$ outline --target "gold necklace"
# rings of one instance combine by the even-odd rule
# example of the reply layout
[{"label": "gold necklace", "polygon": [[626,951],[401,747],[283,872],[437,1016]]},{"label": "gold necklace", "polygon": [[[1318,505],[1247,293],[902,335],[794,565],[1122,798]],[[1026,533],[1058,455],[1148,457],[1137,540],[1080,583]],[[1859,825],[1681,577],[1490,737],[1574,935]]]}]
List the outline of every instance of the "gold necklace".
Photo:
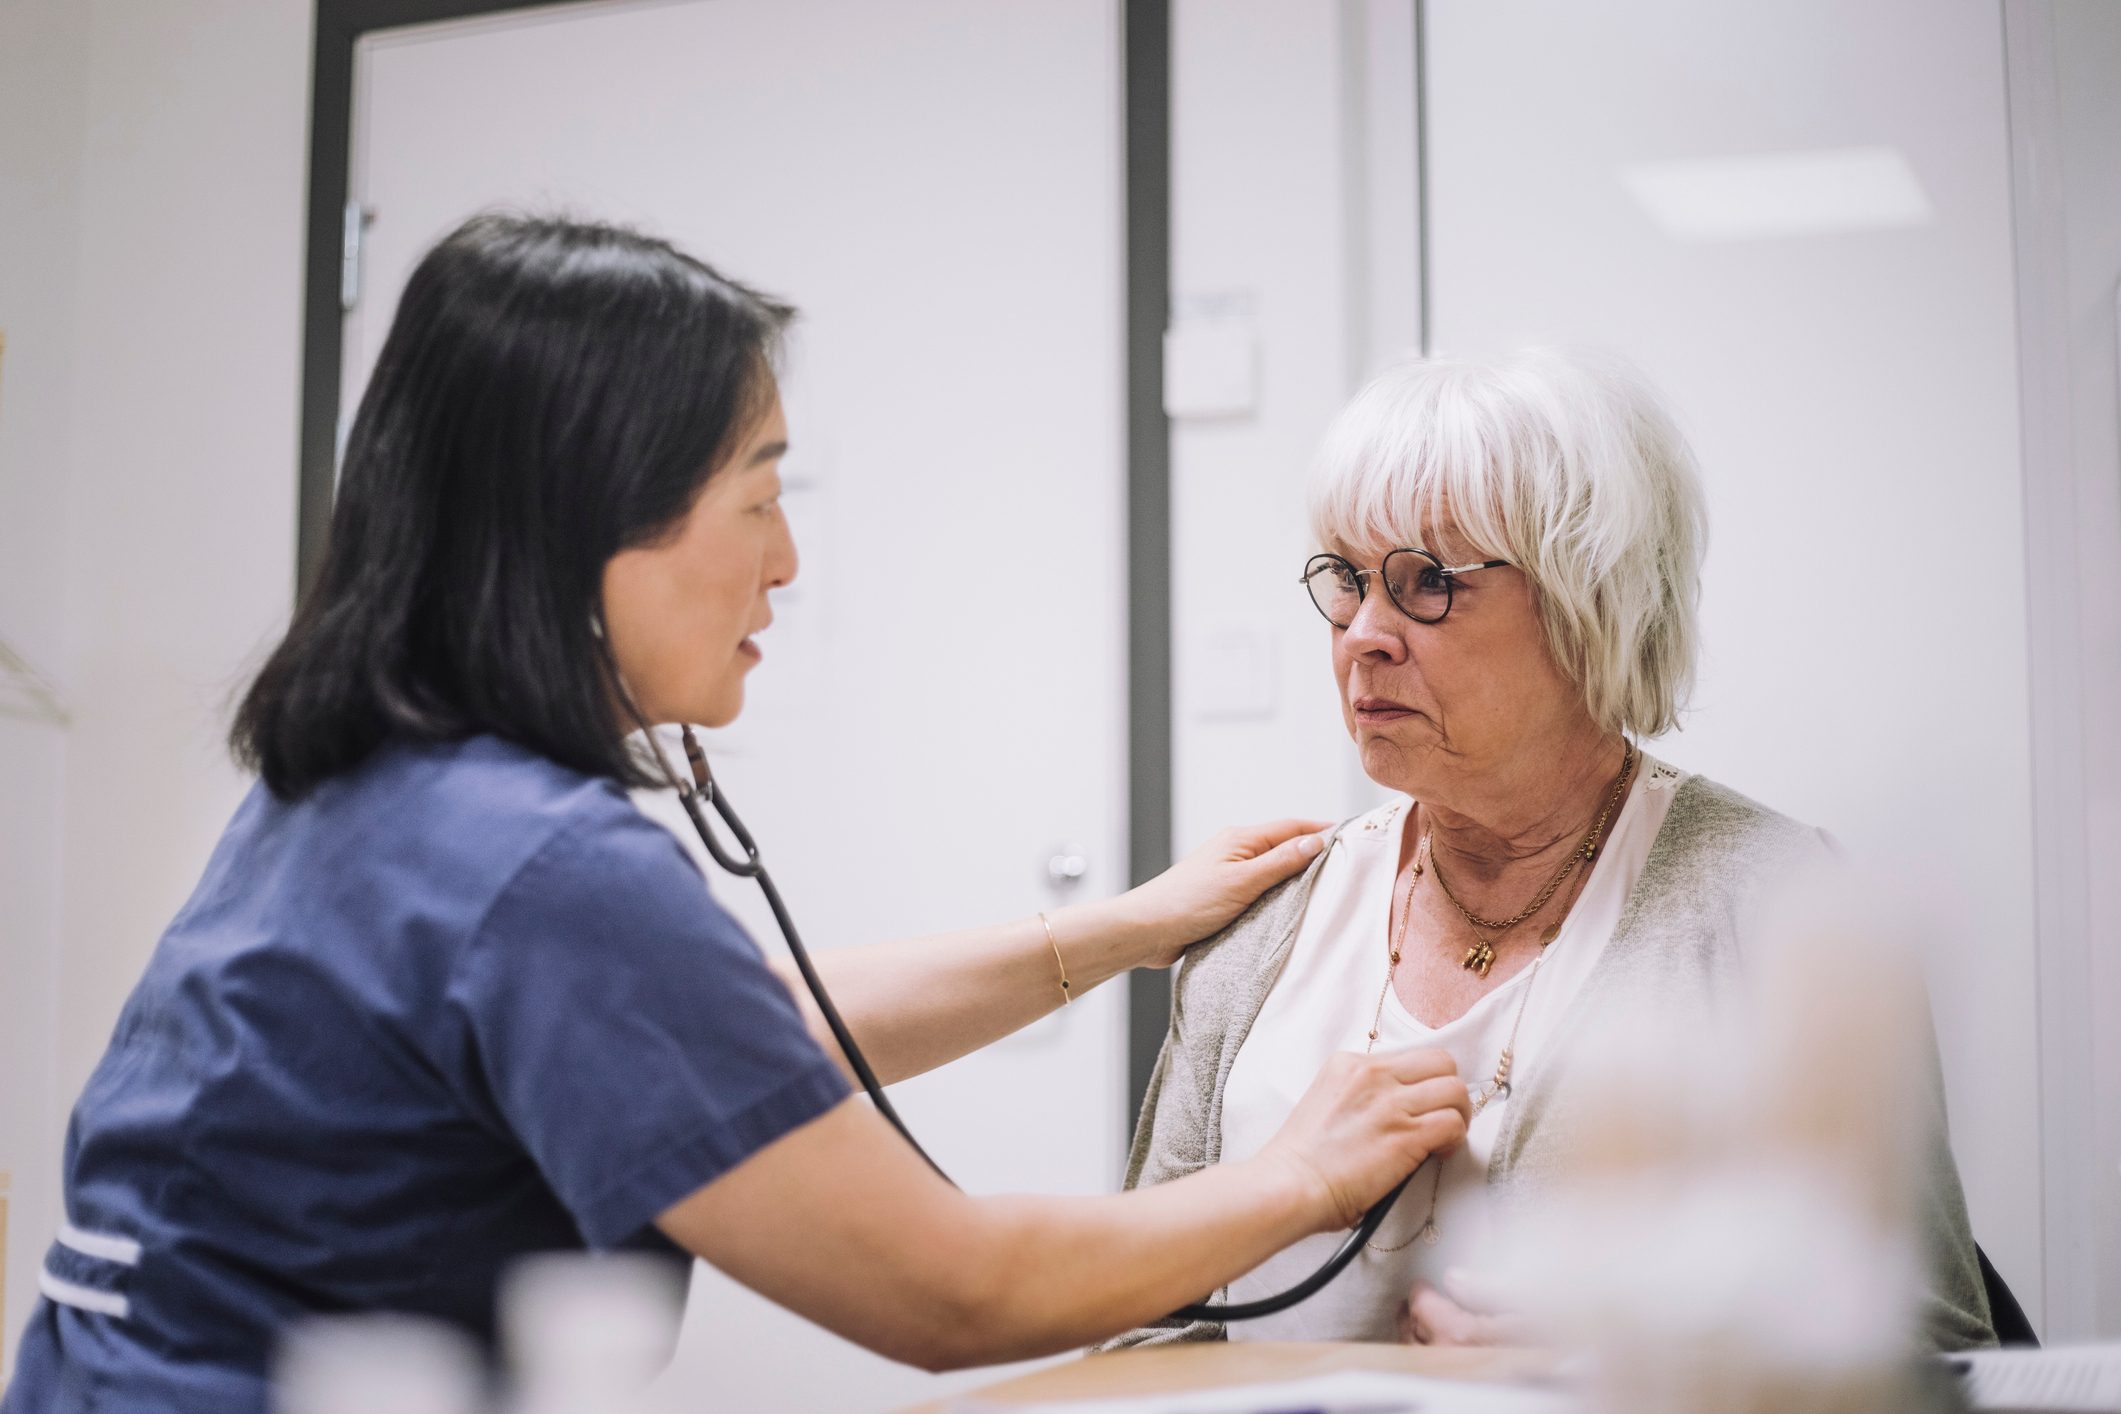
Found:
[{"label": "gold necklace", "polygon": [[[1522,996],[1494,1074],[1481,1092],[1471,1098],[1471,1116],[1478,1116],[1493,1099],[1510,1095],[1515,1046],[1546,947],[1560,934],[1558,923],[1541,937],[1542,950],[1527,973]],[[1403,950],[1415,885],[1423,875],[1425,862],[1432,864],[1430,833],[1425,833],[1417,849],[1397,931],[1388,940],[1388,969],[1369,1028],[1365,1054],[1373,1052],[1380,1033],[1383,1004],[1392,987]],[[1386,1254],[1401,1251],[1418,1240],[1434,1246],[1441,1238],[1436,1222],[1443,1165],[1442,1156],[1432,1154],[1422,1162],[1434,1165],[1427,1213],[1414,1234],[1398,1244],[1381,1246],[1374,1239],[1366,1244],[1371,1250]],[[1571,909],[1581,891],[1569,901]]]},{"label": "gold necklace", "polygon": [[1383,1005],[1402,956],[1403,943],[1410,921],[1414,890],[1424,871],[1424,865],[1430,849],[1431,836],[1426,832],[1418,843],[1397,929],[1388,935],[1388,967],[1384,985],[1379,994],[1368,1036],[1367,1052],[1373,1048],[1378,1037]]},{"label": "gold necklace", "polygon": [[[1388,969],[1375,1006],[1364,1054],[1372,1054],[1380,1032],[1383,1006],[1392,986],[1403,951],[1404,938],[1411,919],[1413,895],[1429,855],[1431,835],[1425,832],[1418,844],[1404,899],[1398,928],[1388,933]],[[1440,1191],[1442,1164],[1434,1154],[1424,1158],[1423,1165],[1434,1165],[1428,1211],[1423,1223],[1413,1236],[1395,1246],[1381,1246],[1373,1239],[1366,1244],[1371,1250],[1386,1253],[1402,1250],[1419,1238],[1433,1245],[1439,1239],[1434,1220]]]},{"label": "gold necklace", "polygon": [[[1471,926],[1501,934],[1531,918],[1544,908],[1559,888],[1578,868],[1594,859],[1604,831],[1631,778],[1638,758],[1632,744],[1624,742],[1624,763],[1597,819],[1557,872],[1529,905],[1507,919],[1493,920],[1473,913],[1455,897],[1432,855],[1429,863],[1434,866],[1437,885],[1454,908]],[[1485,979],[1494,961],[1494,940],[1478,937],[1461,960],[1461,966]],[[1541,938],[1542,945],[1549,944],[1558,933],[1558,923],[1547,928]]]}]

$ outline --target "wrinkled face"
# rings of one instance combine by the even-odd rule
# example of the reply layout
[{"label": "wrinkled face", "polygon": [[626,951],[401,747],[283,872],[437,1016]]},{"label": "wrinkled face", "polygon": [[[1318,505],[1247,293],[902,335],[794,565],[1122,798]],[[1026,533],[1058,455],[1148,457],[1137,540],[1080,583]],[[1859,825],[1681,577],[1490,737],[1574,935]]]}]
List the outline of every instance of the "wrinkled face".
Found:
[{"label": "wrinkled face", "polygon": [[767,591],[791,582],[797,572],[797,553],[780,505],[779,461],[786,450],[788,427],[777,396],[726,464],[710,477],[684,519],[658,542],[621,551],[605,565],[602,588],[604,619],[615,659],[640,708],[651,723],[687,722],[718,728],[734,720],[743,706],[744,678],[762,656],[752,638],[772,621]]},{"label": "wrinkled face", "polygon": [[[1550,655],[1533,585],[1520,569],[1506,565],[1456,576],[1449,613],[1439,623],[1423,624],[1402,614],[1373,577],[1347,629],[1332,629],[1332,660],[1346,724],[1370,779],[1428,802],[1448,805],[1484,779],[1502,779],[1521,771],[1529,754],[1551,749],[1581,727],[1585,714],[1582,697]],[[1420,545],[1451,566],[1483,560],[1447,523]],[[1376,569],[1392,546],[1327,546],[1364,570]]]}]

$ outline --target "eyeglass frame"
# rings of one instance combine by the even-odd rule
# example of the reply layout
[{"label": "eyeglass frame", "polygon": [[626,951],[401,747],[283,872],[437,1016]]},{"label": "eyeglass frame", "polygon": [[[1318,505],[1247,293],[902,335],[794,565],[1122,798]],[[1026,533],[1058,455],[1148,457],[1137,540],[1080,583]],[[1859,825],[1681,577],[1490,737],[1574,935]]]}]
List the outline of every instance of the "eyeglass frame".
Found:
[{"label": "eyeglass frame", "polygon": [[[1321,552],[1310,557],[1298,582],[1306,589],[1306,596],[1326,621],[1334,627],[1344,631],[1352,625],[1353,615],[1346,624],[1336,622],[1317,600],[1310,583],[1322,561],[1331,561],[1345,568],[1358,585],[1357,613],[1367,597],[1368,581],[1376,576],[1383,585],[1386,598],[1402,616],[1413,622],[1431,626],[1445,621],[1455,600],[1456,576],[1483,569],[1509,566],[1511,561],[1494,559],[1457,566],[1446,566],[1434,553],[1415,547],[1399,547],[1385,553],[1375,569],[1360,569],[1347,557],[1329,552]],[[1384,569],[1392,557],[1400,554],[1413,554],[1427,561],[1444,578],[1446,602],[1443,612],[1432,619],[1423,618],[1410,611],[1392,594],[1388,580],[1384,579]]]}]

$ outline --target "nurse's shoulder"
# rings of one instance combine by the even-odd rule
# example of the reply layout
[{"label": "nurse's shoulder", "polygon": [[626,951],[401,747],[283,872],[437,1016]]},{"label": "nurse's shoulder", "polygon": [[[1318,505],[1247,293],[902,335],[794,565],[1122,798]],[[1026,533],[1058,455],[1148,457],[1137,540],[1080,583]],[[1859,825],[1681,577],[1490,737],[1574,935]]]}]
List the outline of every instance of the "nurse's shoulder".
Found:
[{"label": "nurse's shoulder", "polygon": [[504,900],[535,894],[544,913],[623,915],[633,906],[696,909],[725,919],[707,898],[696,869],[668,831],[643,816],[617,782],[575,771],[493,735],[448,742],[385,744],[362,763],[288,802],[259,785],[239,812],[191,902],[173,924],[163,951],[303,954],[334,975],[350,970],[413,989],[443,981]]},{"label": "nurse's shoulder", "polygon": [[407,887],[433,886],[455,896],[467,910],[493,900],[525,865],[565,835],[573,847],[665,855],[685,871],[683,852],[665,832],[641,815],[616,781],[575,771],[496,736],[480,735],[453,742],[387,745],[359,768],[321,786],[304,800],[286,806],[280,824],[314,867],[336,858],[355,871],[391,874]]}]

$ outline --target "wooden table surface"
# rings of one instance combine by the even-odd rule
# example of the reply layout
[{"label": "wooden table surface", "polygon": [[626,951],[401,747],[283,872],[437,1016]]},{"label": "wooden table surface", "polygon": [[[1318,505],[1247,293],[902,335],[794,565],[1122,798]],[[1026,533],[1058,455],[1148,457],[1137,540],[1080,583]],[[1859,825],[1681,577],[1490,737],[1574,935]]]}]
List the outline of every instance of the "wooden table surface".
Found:
[{"label": "wooden table surface", "polygon": [[906,1409],[900,1414],[944,1414],[961,1404],[1000,1405],[1162,1393],[1180,1393],[1235,1385],[1288,1380],[1345,1370],[1394,1371],[1447,1379],[1495,1380],[1549,1373],[1554,1357],[1532,1350],[1479,1350],[1345,1343],[1214,1342],[1155,1347],[1098,1354]]}]

